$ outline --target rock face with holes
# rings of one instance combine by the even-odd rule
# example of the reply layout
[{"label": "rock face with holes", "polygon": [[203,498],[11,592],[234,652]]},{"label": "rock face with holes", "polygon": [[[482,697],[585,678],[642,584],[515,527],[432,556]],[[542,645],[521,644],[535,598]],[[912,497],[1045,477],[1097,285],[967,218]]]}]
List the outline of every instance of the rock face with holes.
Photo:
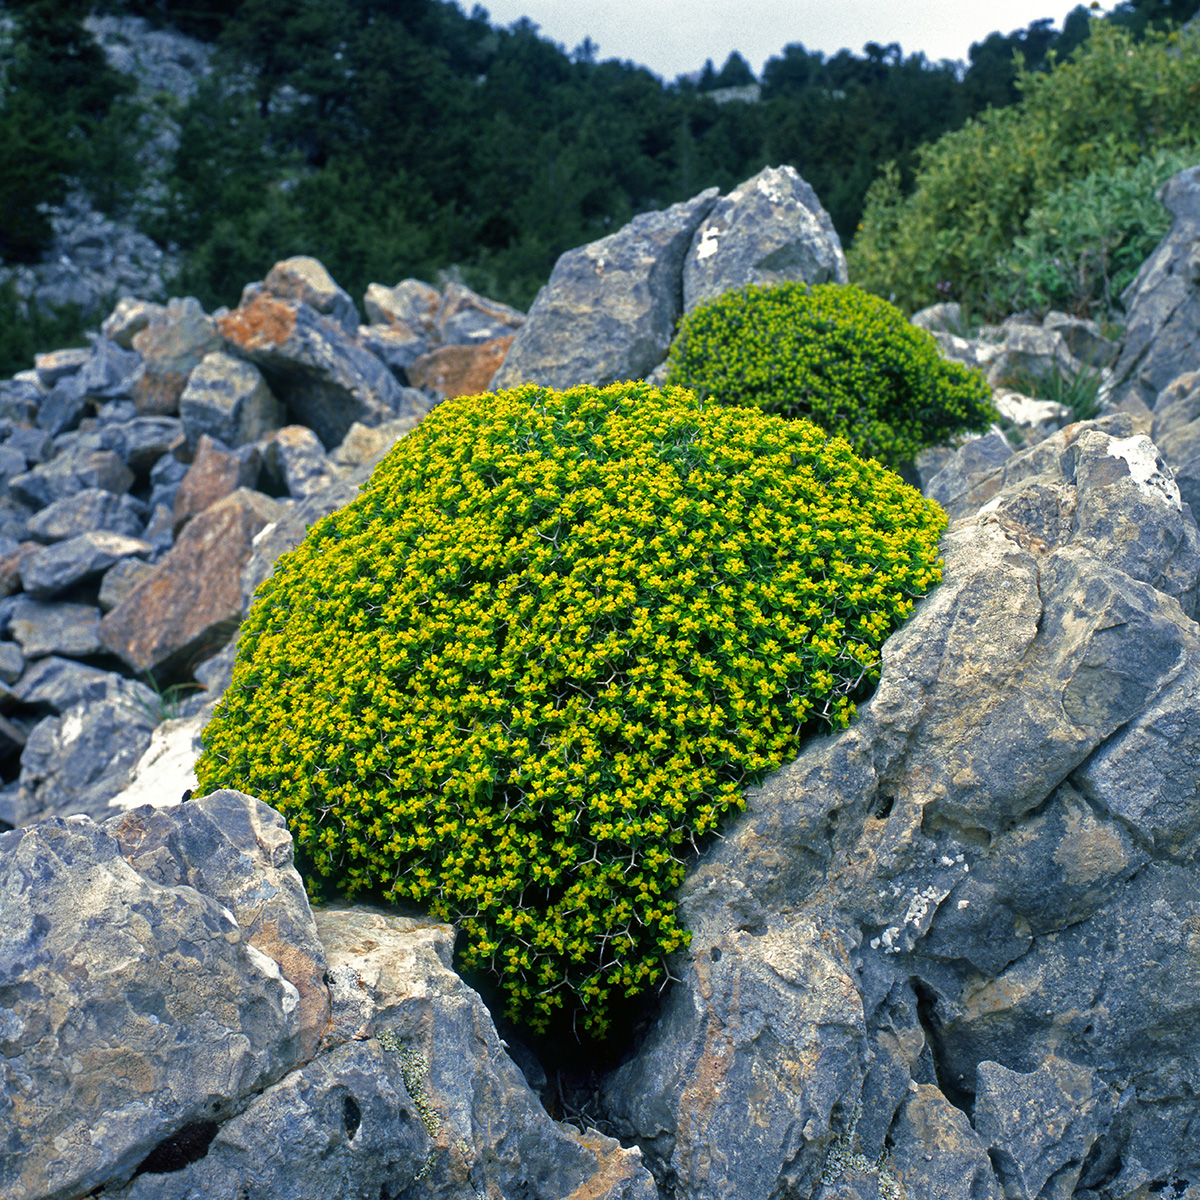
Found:
[{"label": "rock face with holes", "polygon": [[291,860],[292,844],[281,817],[259,800],[223,790],[186,804],[137,808],[100,825],[85,817],[51,820],[0,836],[0,1074],[0,1194],[7,1200],[66,1200],[98,1191],[121,1200],[251,1196],[283,1200],[328,1196],[498,1197],[504,1200],[655,1200],[654,1184],[638,1153],[594,1132],[581,1133],[551,1120],[508,1055],[481,1000],[450,968],[454,931],[441,924],[354,908],[312,911]]},{"label": "rock face with holes", "polygon": [[1200,634],[1193,620],[1200,560],[1198,531],[1155,447],[1123,415],[1069,428],[973,479],[943,544],[944,580],[884,647],[881,684],[847,732],[810,741],[797,759],[750,793],[747,814],[701,860],[682,887],[681,908],[694,937],[646,1043],[604,1082],[603,1097],[616,1131],[641,1146],[662,1188],[680,1200],[802,1195],[817,1200],[853,1196],[1130,1198],[1200,1180],[1200,1075],[1193,1044],[1200,1013],[1200,716]]}]

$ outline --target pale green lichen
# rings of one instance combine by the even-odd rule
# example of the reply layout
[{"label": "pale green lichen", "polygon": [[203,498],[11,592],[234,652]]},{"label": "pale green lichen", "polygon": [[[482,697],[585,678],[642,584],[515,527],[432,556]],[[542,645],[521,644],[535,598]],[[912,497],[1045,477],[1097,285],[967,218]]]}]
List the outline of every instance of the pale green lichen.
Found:
[{"label": "pale green lichen", "polygon": [[430,1102],[424,1086],[427,1064],[421,1055],[393,1030],[383,1030],[376,1035],[380,1046],[399,1058],[402,1077],[405,1087],[417,1110],[423,1124],[431,1138],[437,1135],[441,1126],[441,1117]]},{"label": "pale green lichen", "polygon": [[871,1174],[877,1178],[881,1200],[906,1200],[906,1194],[899,1179],[891,1167],[889,1153],[885,1147],[874,1162],[862,1153],[857,1134],[857,1126],[862,1112],[861,1101],[855,1107],[850,1124],[834,1141],[830,1147],[820,1178],[823,1187],[830,1187],[850,1172]]}]

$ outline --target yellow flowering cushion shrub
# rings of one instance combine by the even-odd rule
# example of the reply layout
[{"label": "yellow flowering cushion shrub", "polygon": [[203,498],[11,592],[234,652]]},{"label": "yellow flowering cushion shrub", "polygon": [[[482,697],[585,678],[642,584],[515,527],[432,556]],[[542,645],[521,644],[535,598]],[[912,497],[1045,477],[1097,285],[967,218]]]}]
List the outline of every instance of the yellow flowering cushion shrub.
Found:
[{"label": "yellow flowering cushion shrub", "polygon": [[846,438],[858,452],[895,468],[914,460],[923,447],[945,443],[956,433],[985,430],[996,417],[985,377],[977,370],[943,359],[933,335],[910,324],[896,307],[852,285],[785,283],[774,285],[747,285],[697,307],[683,319],[669,354],[667,382],[726,404],[752,406],[790,418],[806,417],[830,433]]},{"label": "yellow flowering cushion shrub", "polygon": [[535,387],[445,401],[389,453],[355,502],[317,523],[260,588],[243,628],[232,684],[207,728],[197,774],[203,789],[232,786],[263,798],[284,812],[311,886],[422,905],[459,926],[462,967],[488,973],[504,994],[509,1015],[538,1031],[560,1016],[599,1036],[613,1004],[662,980],[664,957],[688,943],[671,897],[694,845],[743,803],[742,789],[796,754],[801,738],[820,726],[845,726],[878,672],[879,646],[940,575],[937,546],[945,515],[890,472],[809,424],[701,401],[687,391],[628,383],[559,393]]}]

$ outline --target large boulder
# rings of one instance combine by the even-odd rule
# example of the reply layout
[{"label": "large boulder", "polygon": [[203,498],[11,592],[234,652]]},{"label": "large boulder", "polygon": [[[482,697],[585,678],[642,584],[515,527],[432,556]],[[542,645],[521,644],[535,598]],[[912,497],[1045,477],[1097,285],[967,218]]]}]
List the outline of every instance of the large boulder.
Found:
[{"label": "large boulder", "polygon": [[1191,1046],[1200,1010],[1193,929],[1200,928],[1200,810],[1194,778],[1200,755],[1200,637],[1193,622],[1198,567],[1197,531],[1154,447],[1120,419],[1071,428],[999,466],[1003,485],[951,527],[943,542],[944,580],[884,647],[880,685],[845,733],[812,739],[795,760],[749,792],[747,813],[702,857],[681,888],[680,907],[693,938],[648,1037],[606,1081],[602,1092],[614,1130],[641,1145],[660,1183],[678,1198],[906,1195],[970,1200],[1003,1195],[1133,1197],[1149,1186],[1182,1191],[1200,1172],[1200,1149],[1190,1131],[1200,1116],[1200,1072]]},{"label": "large boulder", "polygon": [[508,1200],[656,1200],[655,1186],[636,1149],[551,1120],[507,1052],[481,999],[450,969],[454,930],[435,921],[357,908],[311,909],[291,859],[291,840],[278,813],[240,792],[220,791],[185,804],[138,808],[103,822],[53,820],[0,837],[0,982],[1,1012],[0,1191],[14,1200],[63,1200],[100,1191],[119,1200],[183,1200],[197,1197],[419,1196]]},{"label": "large boulder", "polygon": [[134,384],[134,398],[139,413],[173,415],[178,411],[179,402],[191,372],[208,354],[221,348],[221,337],[212,318],[206,314],[195,298],[171,299],[161,315],[152,320],[132,338],[132,345],[143,359],[143,372]]},{"label": "large boulder", "polygon": [[68,1200],[151,1168],[172,1140],[202,1144],[240,1108],[311,1055],[328,1017],[328,996],[321,981],[325,959],[301,885],[290,865],[290,838],[276,812],[240,793],[223,792],[168,812],[144,808],[99,825],[87,819],[53,820],[0,836],[0,990],[3,1002],[0,1191],[14,1199]]},{"label": "large boulder", "polygon": [[682,282],[684,313],[728,291],[749,284],[770,284],[783,282],[846,283],[848,279],[845,257],[831,219],[814,192],[793,167],[766,168],[715,203],[696,231],[683,266]]},{"label": "large boulder", "polygon": [[717,200],[717,189],[711,188],[692,199],[662,211],[641,214],[617,233],[561,255],[547,284],[541,289],[502,366],[491,381],[492,389],[510,388],[526,382],[562,389],[582,383],[601,385],[620,380],[643,378],[666,357],[682,309],[680,279],[684,259],[696,230]]},{"label": "large boulder", "polygon": [[1159,189],[1158,198],[1173,218],[1169,231],[1120,298],[1128,316],[1119,356],[1113,368],[1113,403],[1153,408],[1159,394],[1182,373],[1193,370],[1200,356],[1200,167],[1192,167],[1174,176]]}]

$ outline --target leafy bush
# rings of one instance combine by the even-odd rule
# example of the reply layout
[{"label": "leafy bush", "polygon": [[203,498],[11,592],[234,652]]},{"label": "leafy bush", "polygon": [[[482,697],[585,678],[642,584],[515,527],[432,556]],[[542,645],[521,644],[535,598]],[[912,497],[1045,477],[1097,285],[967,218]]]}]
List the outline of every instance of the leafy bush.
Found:
[{"label": "leafy bush", "polygon": [[1155,150],[1194,146],[1200,139],[1200,57],[1197,32],[1148,35],[1138,44],[1126,30],[1094,19],[1089,39],[1047,75],[1020,72],[1021,103],[1012,108],[992,109],[923,149],[912,193],[902,196],[896,171],[882,173],[868,192],[862,224],[847,256],[851,279],[872,292],[889,297],[908,313],[942,299],[954,298],[999,317],[1004,307],[1006,276],[999,263],[1026,229],[1031,212],[1059,188],[1097,172],[1135,164]]},{"label": "leafy bush", "polygon": [[895,307],[853,286],[788,283],[770,286],[751,285],[699,306],[684,318],[669,355],[668,381],[727,404],[752,406],[789,418],[806,417],[831,434],[845,438],[860,452],[893,467],[912,461],[923,447],[944,442],[958,432],[984,429],[993,416],[988,385],[980,372],[943,359],[932,335],[909,324]]},{"label": "leafy bush", "polygon": [[1094,172],[1051,193],[1029,213],[1025,233],[1015,239],[1013,249],[999,260],[1003,305],[1012,311],[1030,310],[1043,317],[1050,309],[1111,320],[1120,297],[1168,229],[1171,219],[1156,197],[1157,189],[1173,175],[1200,162],[1200,148],[1155,152],[1136,163]]},{"label": "leafy bush", "polygon": [[268,799],[286,815],[309,885],[420,903],[460,926],[461,965],[490,975],[505,995],[510,1016],[543,1030],[554,1017],[601,1035],[613,1005],[663,979],[662,958],[688,942],[669,892],[682,880],[687,850],[743,803],[742,788],[795,755],[801,738],[819,726],[844,726],[878,672],[879,646],[940,574],[936,548],[945,515],[894,475],[806,423],[705,403],[685,391],[627,383],[558,393],[534,387],[444,402],[382,462],[356,502],[319,522],[262,586],[244,624],[232,685],[207,728],[197,772],[201,787],[233,786]]}]

